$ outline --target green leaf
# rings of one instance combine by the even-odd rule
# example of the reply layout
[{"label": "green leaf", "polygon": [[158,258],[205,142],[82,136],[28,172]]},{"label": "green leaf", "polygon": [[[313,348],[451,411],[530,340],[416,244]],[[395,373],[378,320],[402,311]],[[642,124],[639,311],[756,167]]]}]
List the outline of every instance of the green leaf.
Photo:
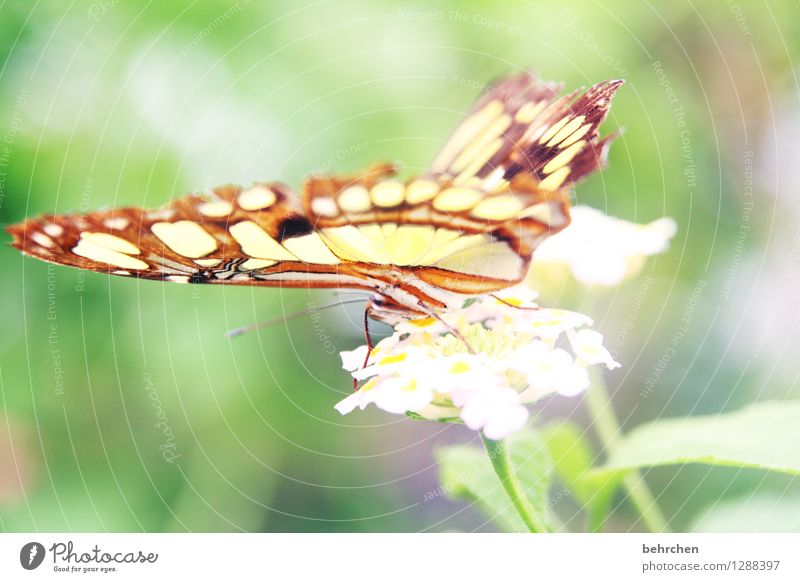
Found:
[{"label": "green leaf", "polygon": [[759,532],[800,533],[800,495],[778,495],[774,493],[761,493],[740,498],[721,501],[709,507],[696,518],[688,531],[701,533],[712,532],[742,532],[746,533]]},{"label": "green leaf", "polygon": [[[468,500],[473,502],[504,531],[523,532],[528,531],[506,494],[500,481],[495,473],[484,449],[467,445],[439,447],[434,453],[439,465],[440,482],[446,495],[452,499]],[[537,512],[542,522],[551,523],[548,517],[548,494],[551,482],[551,463],[544,444],[536,432],[532,430],[524,430],[507,439],[513,468],[533,508]]]},{"label": "green leaf", "polygon": [[581,503],[585,503],[592,497],[592,491],[584,479],[585,475],[592,467],[595,456],[590,445],[584,437],[584,431],[574,423],[568,422],[561,422],[548,425],[541,430],[542,438],[545,443],[553,464],[554,471],[559,479]]},{"label": "green leaf", "polygon": [[732,413],[657,421],[640,426],[616,442],[613,450],[604,466],[590,471],[587,476],[587,486],[595,486],[597,482],[623,476],[630,470],[642,467],[695,463],[755,468],[793,474],[800,474],[800,411],[800,401],[759,403]]},{"label": "green leaf", "polygon": [[604,480],[590,481],[587,477],[597,458],[585,436],[585,432],[575,423],[565,421],[550,424],[541,430],[542,436],[552,460],[555,474],[561,482],[586,509],[591,530],[595,531],[599,529],[606,515],[619,481],[613,476]]}]

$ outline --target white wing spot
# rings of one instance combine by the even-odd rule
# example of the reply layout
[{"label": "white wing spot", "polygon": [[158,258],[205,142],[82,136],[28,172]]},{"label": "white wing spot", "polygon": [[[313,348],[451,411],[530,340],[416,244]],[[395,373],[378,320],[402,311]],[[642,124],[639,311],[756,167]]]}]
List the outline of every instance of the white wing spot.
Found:
[{"label": "white wing spot", "polygon": [[354,185],[346,188],[339,194],[337,200],[340,208],[346,212],[352,213],[363,212],[371,206],[369,193],[366,188],[360,185]]},{"label": "white wing spot", "polygon": [[183,275],[170,275],[165,278],[168,281],[177,283],[188,284],[190,279],[189,276]]},{"label": "white wing spot", "polygon": [[54,246],[54,242],[50,237],[45,234],[39,232],[35,232],[31,234],[31,239],[40,245],[44,247],[51,248]]},{"label": "white wing spot", "polygon": [[64,230],[60,225],[52,223],[48,223],[43,226],[44,232],[48,235],[55,238],[59,237],[63,234]]},{"label": "white wing spot", "polygon": [[496,196],[482,200],[472,209],[471,213],[474,217],[497,221],[507,220],[517,216],[524,206],[522,202],[518,197],[509,194]]},{"label": "white wing spot", "polygon": [[223,200],[206,202],[199,205],[198,210],[202,215],[210,217],[221,217],[228,216],[233,210],[233,206],[230,202]]},{"label": "white wing spot", "polygon": [[434,198],[439,191],[439,185],[431,180],[417,179],[410,183],[406,190],[406,201],[410,204],[418,204]]},{"label": "white wing spot", "polygon": [[328,197],[315,197],[311,203],[311,209],[314,214],[318,216],[331,218],[335,217],[339,214],[339,210],[333,199]]},{"label": "white wing spot", "polygon": [[194,261],[197,265],[208,268],[212,268],[217,266],[223,261],[220,259],[195,259]]},{"label": "white wing spot", "polygon": [[433,204],[435,208],[441,211],[462,211],[470,208],[480,201],[481,195],[478,191],[473,189],[460,187],[452,187],[443,191],[434,199]]},{"label": "white wing spot", "polygon": [[376,184],[371,190],[371,196],[373,201],[377,206],[384,207],[391,207],[396,206],[402,203],[404,199],[405,187],[402,183],[396,180],[386,180]]},{"label": "white wing spot", "polygon": [[114,230],[121,230],[126,228],[130,223],[128,219],[124,217],[116,217],[114,218],[110,218],[105,220],[103,224],[108,228]]},{"label": "white wing spot", "polygon": [[171,208],[164,208],[155,210],[146,213],[145,218],[149,220],[160,220],[164,221],[172,219],[175,215],[175,210]]},{"label": "white wing spot", "polygon": [[245,210],[252,211],[264,209],[274,204],[277,199],[275,193],[263,186],[258,185],[250,188],[238,194],[237,199],[238,205]]}]

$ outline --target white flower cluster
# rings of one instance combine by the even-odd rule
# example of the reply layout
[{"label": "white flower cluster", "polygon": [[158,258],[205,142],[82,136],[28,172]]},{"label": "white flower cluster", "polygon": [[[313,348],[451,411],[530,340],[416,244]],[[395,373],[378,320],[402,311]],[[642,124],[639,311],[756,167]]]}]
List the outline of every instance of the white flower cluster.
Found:
[{"label": "white flower cluster", "polygon": [[670,239],[675,235],[677,227],[673,219],[664,217],[647,224],[637,224],[609,216],[598,210],[584,205],[571,208],[571,223],[567,228],[542,242],[534,254],[534,268],[551,263],[566,264],[579,282],[592,285],[615,286],[642,268],[645,257],[664,252],[668,247]]},{"label": "white flower cluster", "polygon": [[343,365],[361,385],[360,389],[337,404],[339,413],[347,414],[357,407],[363,409],[371,403],[390,413],[408,413],[427,419],[459,419],[472,430],[481,430],[489,439],[500,439],[521,428],[529,417],[525,405],[549,394],[576,395],[589,387],[588,365],[603,364],[612,369],[619,366],[602,344],[602,335],[585,327],[593,323],[587,316],[559,309],[538,308],[534,302],[535,294],[528,288],[517,286],[496,295],[468,301],[462,309],[442,313],[440,317],[409,320],[397,325],[393,334],[379,342],[371,352],[366,367],[367,345],[341,354]]}]

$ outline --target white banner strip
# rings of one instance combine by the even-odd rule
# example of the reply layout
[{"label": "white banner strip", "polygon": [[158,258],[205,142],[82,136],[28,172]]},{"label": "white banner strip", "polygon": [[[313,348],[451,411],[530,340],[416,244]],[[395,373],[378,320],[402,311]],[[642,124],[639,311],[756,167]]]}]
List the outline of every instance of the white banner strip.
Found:
[{"label": "white banner strip", "polygon": [[645,580],[800,581],[800,534],[562,534],[550,535],[488,534],[3,534],[0,538],[0,580],[180,580],[251,580],[290,580],[368,582],[440,580],[503,582],[522,580]]}]

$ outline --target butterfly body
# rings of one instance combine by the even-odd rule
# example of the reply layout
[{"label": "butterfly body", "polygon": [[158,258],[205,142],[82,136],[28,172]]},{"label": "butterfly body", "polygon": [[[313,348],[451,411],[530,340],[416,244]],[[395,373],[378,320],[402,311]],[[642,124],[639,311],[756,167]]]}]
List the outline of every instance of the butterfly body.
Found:
[{"label": "butterfly body", "polygon": [[462,305],[465,298],[497,291],[523,280],[536,245],[569,224],[569,185],[603,164],[609,138],[597,138],[597,127],[607,113],[610,99],[620,82],[600,83],[581,96],[558,97],[558,88],[525,74],[503,81],[481,99],[449,139],[425,176],[399,181],[391,164],[376,164],[362,173],[345,176],[312,176],[303,183],[300,194],[278,182],[257,183],[249,187],[226,186],[177,199],[162,209],[122,208],[77,215],[48,215],[9,227],[15,248],[42,260],[117,275],[182,283],[192,283],[359,289],[374,293],[368,309],[374,318],[391,323],[403,318],[428,315]]}]

